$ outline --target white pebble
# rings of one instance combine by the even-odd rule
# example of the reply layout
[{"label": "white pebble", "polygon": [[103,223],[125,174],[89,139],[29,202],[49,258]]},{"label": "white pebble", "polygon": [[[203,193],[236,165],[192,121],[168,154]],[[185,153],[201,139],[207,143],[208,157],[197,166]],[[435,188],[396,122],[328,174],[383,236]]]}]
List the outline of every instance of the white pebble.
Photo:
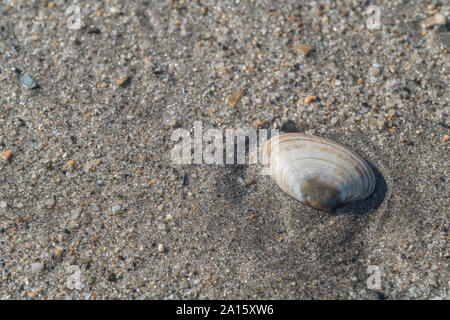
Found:
[{"label": "white pebble", "polygon": [[55,200],[52,198],[48,198],[50,199],[46,199],[45,202],[44,202],[47,207],[51,207],[55,204]]},{"label": "white pebble", "polygon": [[31,269],[33,273],[39,273],[43,270],[44,266],[42,263],[38,262],[35,262],[31,264]]},{"label": "white pebble", "polygon": [[166,117],[164,118],[163,119],[164,123],[168,126],[173,127],[177,125],[177,120],[175,118],[171,117]]},{"label": "white pebble", "polygon": [[330,125],[333,126],[337,123],[339,119],[337,117],[333,117],[330,122]]},{"label": "white pebble", "polygon": [[111,14],[119,14],[121,12],[120,9],[119,9],[116,7],[111,7],[110,10]]},{"label": "white pebble", "polygon": [[372,65],[374,66],[370,67],[368,72],[371,77],[375,77],[379,75],[380,73],[380,66],[378,65]]},{"label": "white pebble", "polygon": [[119,205],[115,205],[114,207],[113,205],[112,212],[114,214],[120,214],[122,213],[121,206]]},{"label": "white pebble", "polygon": [[445,16],[439,13],[436,14],[426,19],[421,22],[422,29],[423,28],[429,28],[434,26],[437,25],[445,24],[446,23],[446,19]]},{"label": "white pebble", "polygon": [[163,223],[159,223],[157,227],[158,230],[161,231],[165,231],[166,229],[166,225]]}]

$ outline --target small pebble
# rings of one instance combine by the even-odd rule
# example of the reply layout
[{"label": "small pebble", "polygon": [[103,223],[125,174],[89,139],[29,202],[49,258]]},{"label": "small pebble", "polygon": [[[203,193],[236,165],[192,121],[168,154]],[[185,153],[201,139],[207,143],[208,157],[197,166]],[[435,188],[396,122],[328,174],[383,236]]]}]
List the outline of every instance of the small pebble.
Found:
[{"label": "small pebble", "polygon": [[183,280],[180,284],[180,289],[187,289],[191,287],[190,282],[187,280]]},{"label": "small pebble", "polygon": [[27,73],[26,73],[22,76],[21,81],[22,85],[27,89],[32,89],[37,88],[37,85],[33,78]]},{"label": "small pebble", "polygon": [[101,30],[99,28],[95,27],[91,27],[87,29],[87,33],[90,34],[100,34],[101,32]]},{"label": "small pebble", "polygon": [[380,66],[378,65],[373,65],[369,70],[368,72],[371,77],[375,77],[379,75],[380,73]]},{"label": "small pebble", "polygon": [[92,262],[92,259],[89,257],[83,257],[85,258],[81,258],[80,261],[82,264],[88,264]]},{"label": "small pebble", "polygon": [[175,118],[171,117],[165,117],[163,120],[166,125],[170,127],[173,127],[177,125],[177,120]]},{"label": "small pebble", "polygon": [[107,275],[107,280],[111,282],[115,282],[114,283],[118,281],[118,279],[116,273],[112,272],[109,272]]},{"label": "small pebble", "polygon": [[296,76],[295,72],[288,72],[287,76],[289,77],[287,78],[292,80],[296,78]]},{"label": "small pebble", "polygon": [[164,253],[165,248],[163,244],[159,244],[157,248],[158,252],[162,253],[163,251]]},{"label": "small pebble", "polygon": [[39,273],[43,270],[44,266],[43,264],[39,262],[36,262],[31,264],[31,269],[33,273]]},{"label": "small pebble", "polygon": [[370,43],[369,42],[365,42],[361,47],[365,54],[369,54],[372,49],[372,47]]},{"label": "small pebble", "polygon": [[385,300],[386,298],[385,294],[382,292],[376,292],[376,298],[379,300]]},{"label": "small pebble", "polygon": [[314,49],[310,46],[306,45],[294,45],[294,48],[299,51],[306,57],[309,53],[309,52],[313,50]]},{"label": "small pebble", "polygon": [[116,205],[112,207],[112,213],[115,214],[121,214],[123,213],[122,209],[120,205]]},{"label": "small pebble", "polygon": [[10,158],[12,154],[12,151],[10,150],[6,150],[0,153],[0,157],[6,161],[8,161]]},{"label": "small pebble", "polygon": [[421,24],[422,28],[424,28],[424,29],[432,27],[436,25],[441,25],[446,23],[446,19],[445,16],[439,13],[436,14],[422,21]]},{"label": "small pebble", "polygon": [[122,77],[116,80],[116,85],[119,86],[124,86],[127,82],[129,79],[129,77]]},{"label": "small pebble", "polygon": [[103,180],[97,180],[96,184],[98,185],[96,186],[103,186],[104,184]]},{"label": "small pebble", "polygon": [[228,94],[227,100],[230,105],[234,108],[240,101],[244,95],[244,91],[242,88],[240,89],[229,95]]},{"label": "small pebble", "polygon": [[161,231],[165,231],[166,229],[166,225],[163,223],[159,223],[157,227],[158,230]]},{"label": "small pebble", "polygon": [[55,204],[55,200],[52,198],[48,198],[50,199],[46,199],[44,202],[45,206],[50,207],[51,207]]},{"label": "small pebble", "polygon": [[337,117],[333,117],[330,122],[330,125],[333,126],[337,123],[339,119]]},{"label": "small pebble", "polygon": [[306,103],[310,103],[316,100],[317,98],[314,96],[307,96],[304,101]]},{"label": "small pebble", "polygon": [[4,209],[7,208],[7,203],[4,201],[0,201],[0,209]]},{"label": "small pebble", "polygon": [[247,177],[243,183],[242,185],[243,187],[247,187],[254,183],[255,182],[255,178],[253,177]]},{"label": "small pebble", "polygon": [[115,7],[111,7],[110,9],[110,13],[113,14],[119,14],[121,12],[119,8]]}]

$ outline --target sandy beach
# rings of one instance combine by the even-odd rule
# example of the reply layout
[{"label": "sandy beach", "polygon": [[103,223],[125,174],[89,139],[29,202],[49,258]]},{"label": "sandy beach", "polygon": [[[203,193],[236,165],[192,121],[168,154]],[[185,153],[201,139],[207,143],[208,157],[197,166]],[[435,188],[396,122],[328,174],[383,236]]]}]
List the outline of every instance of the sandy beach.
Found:
[{"label": "sandy beach", "polygon": [[[449,114],[449,5],[444,1],[373,1],[372,8],[360,1],[214,1],[210,0],[132,1],[6,1],[0,5],[0,299],[450,299],[449,168],[450,125]],[[171,157],[174,130],[181,129],[193,138],[195,121],[202,123],[202,134],[212,128],[225,135],[227,128],[276,129],[282,132],[299,132],[331,139],[352,149],[369,162],[377,177],[374,195],[324,213],[290,198],[255,164],[219,164],[195,163],[175,164]]]}]

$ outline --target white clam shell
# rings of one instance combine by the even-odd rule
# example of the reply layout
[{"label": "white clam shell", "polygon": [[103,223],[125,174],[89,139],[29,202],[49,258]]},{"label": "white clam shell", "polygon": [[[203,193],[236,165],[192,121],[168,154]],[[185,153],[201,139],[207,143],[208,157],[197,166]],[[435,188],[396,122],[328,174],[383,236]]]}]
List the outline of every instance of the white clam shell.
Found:
[{"label": "white clam shell", "polygon": [[328,139],[297,133],[288,133],[273,137],[265,144],[262,151],[263,163],[267,172],[279,187],[292,197],[316,209],[327,210],[354,200],[364,199],[373,193],[375,186],[375,176],[369,164],[357,154],[346,147]]}]

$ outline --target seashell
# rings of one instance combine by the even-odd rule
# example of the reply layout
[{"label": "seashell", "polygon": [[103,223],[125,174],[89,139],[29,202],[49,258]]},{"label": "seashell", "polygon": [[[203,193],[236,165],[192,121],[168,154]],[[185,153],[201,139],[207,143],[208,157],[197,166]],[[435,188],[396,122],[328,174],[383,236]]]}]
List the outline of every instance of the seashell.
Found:
[{"label": "seashell", "polygon": [[2,152],[0,152],[0,157],[4,159],[6,161],[8,161],[10,158],[12,154],[12,151],[10,150],[6,150]]},{"label": "seashell", "polygon": [[309,54],[309,52],[313,50],[314,49],[310,46],[306,45],[294,45],[293,47],[297,50],[301,52],[305,57]]},{"label": "seashell", "polygon": [[328,210],[354,200],[364,199],[373,193],[375,186],[375,176],[368,163],[358,155],[344,146],[328,139],[297,133],[285,133],[271,138],[265,145],[262,151],[263,163],[268,173],[274,181],[281,189],[294,198],[314,208],[321,210]]}]

